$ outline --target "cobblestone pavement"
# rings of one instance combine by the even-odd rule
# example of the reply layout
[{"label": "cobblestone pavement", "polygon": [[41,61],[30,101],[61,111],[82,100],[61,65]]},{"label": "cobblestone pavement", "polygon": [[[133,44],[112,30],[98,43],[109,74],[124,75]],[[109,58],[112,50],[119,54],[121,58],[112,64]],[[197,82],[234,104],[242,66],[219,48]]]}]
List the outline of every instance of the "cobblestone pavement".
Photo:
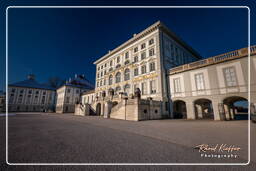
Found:
[{"label": "cobblestone pavement", "polygon": [[[247,162],[248,136],[247,121],[231,121],[227,122],[204,120],[191,121],[185,120],[156,120],[136,122],[110,119],[104,119],[100,117],[87,116],[85,117],[68,114],[24,114],[10,115],[9,119],[8,130],[9,134],[8,141],[9,162],[12,163],[200,163],[234,163]],[[201,157],[199,151],[193,147],[200,144],[225,144],[238,146],[242,148],[237,154],[239,155],[238,159],[227,159],[209,158]],[[85,168],[93,169],[97,168],[115,170],[134,168],[141,169],[165,169],[170,166],[97,166],[68,166],[68,170],[82,170]],[[256,152],[255,148],[256,140],[255,132],[256,128],[256,124],[251,124],[251,131],[254,133],[251,137],[252,149],[251,164],[245,168],[252,171],[256,164]],[[5,144],[5,117],[0,116],[1,129],[1,144]],[[222,170],[237,169],[237,170],[244,169],[246,166],[210,166],[213,170],[222,168]],[[38,168],[42,170],[48,169],[51,170],[51,166],[22,166],[17,170],[28,170]],[[5,161],[5,149],[1,147],[1,161]],[[203,166],[189,166],[191,170],[203,170]],[[186,170],[185,166],[171,166],[178,170]],[[63,170],[64,166],[55,166],[55,169]],[[9,166],[8,169],[17,169],[17,166]],[[3,164],[0,169],[5,169],[8,167]]]}]

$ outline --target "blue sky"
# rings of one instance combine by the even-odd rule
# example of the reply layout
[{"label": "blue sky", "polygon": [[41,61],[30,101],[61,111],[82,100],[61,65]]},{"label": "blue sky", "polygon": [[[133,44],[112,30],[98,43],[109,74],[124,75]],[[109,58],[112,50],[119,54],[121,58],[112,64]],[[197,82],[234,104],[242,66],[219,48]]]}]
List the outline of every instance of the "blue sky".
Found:
[{"label": "blue sky", "polygon": [[[9,83],[24,80],[28,74],[32,73],[36,75],[36,79],[40,82],[46,82],[49,77],[57,76],[63,79],[67,79],[75,74],[84,74],[93,84],[95,79],[95,67],[93,62],[108,52],[132,37],[133,34],[141,31],[157,21],[160,20],[204,57],[208,57],[216,55],[241,48],[246,47],[248,42],[247,9],[162,9],[84,9],[9,9],[9,16],[8,20],[9,24]],[[4,75],[0,74],[0,90],[4,88]],[[252,36],[250,44],[255,44],[255,40]],[[1,71],[4,67],[4,63],[1,63]],[[1,25],[0,29],[4,29]],[[1,53],[2,57],[5,56]]]}]

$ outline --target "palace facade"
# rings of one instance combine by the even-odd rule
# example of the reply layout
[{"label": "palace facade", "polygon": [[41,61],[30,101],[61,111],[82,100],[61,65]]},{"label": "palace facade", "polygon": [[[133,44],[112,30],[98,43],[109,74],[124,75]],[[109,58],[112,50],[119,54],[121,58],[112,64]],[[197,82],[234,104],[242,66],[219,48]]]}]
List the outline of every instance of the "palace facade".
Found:
[{"label": "palace facade", "polygon": [[131,96],[138,87],[141,91],[141,98],[144,99],[150,97],[156,100],[163,102],[162,109],[163,115],[169,116],[170,110],[170,100],[168,90],[168,80],[166,76],[168,74],[168,70],[173,67],[201,59],[200,55],[171,31],[162,23],[159,21],[138,34],[134,34],[132,38],[118,47],[112,50],[101,58],[94,62],[96,66],[96,80],[95,97],[102,97],[102,93],[105,92],[108,97],[109,93],[109,89],[113,89],[116,96],[121,92],[123,92],[125,96]]},{"label": "palace facade", "polygon": [[75,75],[75,78],[70,79],[63,85],[56,90],[57,95],[56,100],[57,98],[56,107],[56,113],[74,113],[75,111],[75,104],[81,103],[80,102],[80,100],[81,94],[94,88],[94,86],[87,81],[84,76],[85,75]]},{"label": "palace facade", "polygon": [[55,105],[55,90],[54,88],[47,85],[41,84],[36,81],[34,75],[30,74],[26,80],[18,82],[11,84],[8,85],[8,111],[11,112],[37,112],[50,111],[54,111]]},{"label": "palace facade", "polygon": [[[135,35],[129,40],[94,62],[96,66],[96,86],[95,90],[82,94],[82,103],[76,106],[76,114],[81,115],[101,115],[107,118],[112,118],[130,120],[137,120],[158,119],[167,117],[172,118],[200,119],[229,120],[239,117],[245,118],[248,111],[243,107],[247,105],[253,115],[256,110],[255,106],[256,104],[256,86],[255,77],[251,78],[251,103],[248,104],[249,81],[248,74],[248,47],[205,59],[202,59],[200,55],[172,32],[161,22],[157,22],[140,33]],[[255,74],[255,45],[249,48],[251,56],[251,72]],[[237,102],[244,103],[240,107],[236,107]]]}]

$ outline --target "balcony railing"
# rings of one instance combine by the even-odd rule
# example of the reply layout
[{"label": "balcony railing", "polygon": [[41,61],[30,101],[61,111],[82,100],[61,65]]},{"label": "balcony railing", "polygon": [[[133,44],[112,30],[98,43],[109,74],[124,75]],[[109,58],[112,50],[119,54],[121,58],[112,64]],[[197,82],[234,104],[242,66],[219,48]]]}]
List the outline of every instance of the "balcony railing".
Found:
[{"label": "balcony railing", "polygon": [[[244,48],[237,50],[222,54],[198,61],[192,63],[179,66],[171,69],[169,72],[171,74],[182,72],[188,70],[197,68],[221,62],[228,60],[230,60],[242,57],[248,55],[248,48]],[[256,45],[250,47],[250,53],[251,55],[256,54]]]}]

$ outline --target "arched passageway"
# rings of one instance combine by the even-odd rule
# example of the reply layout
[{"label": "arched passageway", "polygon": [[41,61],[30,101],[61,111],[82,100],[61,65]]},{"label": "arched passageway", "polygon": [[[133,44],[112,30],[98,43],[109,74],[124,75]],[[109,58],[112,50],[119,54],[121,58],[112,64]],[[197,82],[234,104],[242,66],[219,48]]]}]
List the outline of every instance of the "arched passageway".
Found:
[{"label": "arched passageway", "polygon": [[173,102],[173,115],[174,119],[185,119],[187,118],[187,114],[186,103],[184,101],[180,100],[177,100]]},{"label": "arched passageway", "polygon": [[246,98],[238,96],[231,96],[233,97],[228,97],[223,100],[224,110],[226,120],[247,120],[248,118],[248,100]]},{"label": "arched passageway", "polygon": [[195,112],[195,114],[197,119],[214,119],[214,116],[212,104],[211,100],[207,99],[199,99],[194,102]]},{"label": "arched passageway", "polygon": [[99,102],[96,106],[96,115],[101,115],[101,104]]}]

